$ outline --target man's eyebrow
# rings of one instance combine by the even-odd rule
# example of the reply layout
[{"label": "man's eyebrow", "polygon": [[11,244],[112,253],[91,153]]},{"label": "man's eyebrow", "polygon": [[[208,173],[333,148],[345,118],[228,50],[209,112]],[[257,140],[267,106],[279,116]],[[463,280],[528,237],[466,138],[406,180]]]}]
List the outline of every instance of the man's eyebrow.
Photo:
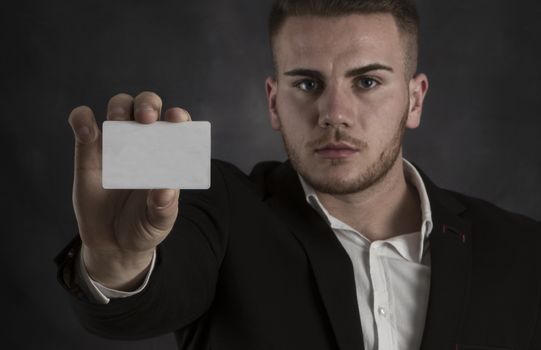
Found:
[{"label": "man's eyebrow", "polygon": [[285,72],[284,75],[289,76],[306,76],[319,79],[319,80],[323,80],[323,76],[319,71],[315,70],[300,68],[296,69],[295,69]]},{"label": "man's eyebrow", "polygon": [[356,68],[350,70],[346,72],[346,77],[352,77],[365,74],[372,71],[379,70],[383,70],[391,72],[395,71],[390,67],[382,64],[376,63],[372,64],[370,64],[362,67]]},{"label": "man's eyebrow", "polygon": [[[395,71],[390,67],[379,63],[375,63],[364,66],[360,67],[351,69],[346,72],[346,77],[352,77],[365,74],[372,71],[379,70],[383,70],[391,72]],[[323,80],[323,75],[320,71],[310,69],[298,68],[285,72],[284,75],[289,76],[305,76],[320,79],[318,80]]]}]

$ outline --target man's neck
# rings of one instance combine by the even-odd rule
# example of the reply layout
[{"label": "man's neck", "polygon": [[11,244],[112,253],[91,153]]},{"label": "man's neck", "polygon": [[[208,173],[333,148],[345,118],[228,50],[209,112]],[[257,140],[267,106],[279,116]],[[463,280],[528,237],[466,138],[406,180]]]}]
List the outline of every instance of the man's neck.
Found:
[{"label": "man's neck", "polygon": [[344,195],[333,195],[316,192],[320,201],[330,214],[358,231],[371,241],[388,239],[392,237],[407,233],[415,232],[420,230],[422,220],[421,216],[420,201],[417,189],[406,181],[402,160],[400,156],[385,177],[369,188],[361,192]]}]

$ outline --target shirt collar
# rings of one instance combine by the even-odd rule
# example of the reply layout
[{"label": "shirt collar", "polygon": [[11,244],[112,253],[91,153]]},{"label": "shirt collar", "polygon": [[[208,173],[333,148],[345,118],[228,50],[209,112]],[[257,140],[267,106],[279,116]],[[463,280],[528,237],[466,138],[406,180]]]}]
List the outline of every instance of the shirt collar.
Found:
[{"label": "shirt collar", "polygon": [[[410,162],[403,158],[403,167],[406,180],[417,189],[420,200],[420,206],[422,218],[422,224],[419,231],[396,236],[382,241],[391,244],[405,259],[421,263],[425,249],[427,248],[427,241],[433,226],[431,208],[425,185],[418,171]],[[322,204],[319,199],[314,189],[297,173],[305,194],[306,201],[322,216],[333,230],[347,230],[356,232],[366,239],[363,235],[330,214]]]}]

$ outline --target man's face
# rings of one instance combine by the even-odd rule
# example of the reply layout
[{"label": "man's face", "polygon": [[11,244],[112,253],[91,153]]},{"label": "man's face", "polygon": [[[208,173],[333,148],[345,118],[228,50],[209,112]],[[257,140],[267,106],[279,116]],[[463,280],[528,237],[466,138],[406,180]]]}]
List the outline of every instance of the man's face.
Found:
[{"label": "man's face", "polygon": [[419,75],[413,79],[406,79],[404,43],[392,16],[388,14],[354,15],[328,18],[311,16],[289,17],[275,39],[275,49],[277,81],[269,77],[266,82],[272,128],[281,132],[287,152],[294,168],[319,192],[334,194],[356,193],[372,185],[385,176],[401,154],[402,137],[406,127],[414,128],[419,125],[422,103],[428,84],[425,75]]}]

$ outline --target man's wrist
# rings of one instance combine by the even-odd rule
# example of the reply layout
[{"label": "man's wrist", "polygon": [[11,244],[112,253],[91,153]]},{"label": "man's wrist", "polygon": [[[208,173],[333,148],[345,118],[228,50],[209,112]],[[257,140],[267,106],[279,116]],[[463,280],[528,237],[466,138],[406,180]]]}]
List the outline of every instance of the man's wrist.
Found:
[{"label": "man's wrist", "polygon": [[132,291],[140,286],[148,272],[154,255],[154,249],[146,252],[125,254],[126,253],[97,251],[90,249],[83,244],[81,248],[81,259],[83,263],[83,268],[85,268],[89,276],[95,281],[107,288],[122,291]]}]

